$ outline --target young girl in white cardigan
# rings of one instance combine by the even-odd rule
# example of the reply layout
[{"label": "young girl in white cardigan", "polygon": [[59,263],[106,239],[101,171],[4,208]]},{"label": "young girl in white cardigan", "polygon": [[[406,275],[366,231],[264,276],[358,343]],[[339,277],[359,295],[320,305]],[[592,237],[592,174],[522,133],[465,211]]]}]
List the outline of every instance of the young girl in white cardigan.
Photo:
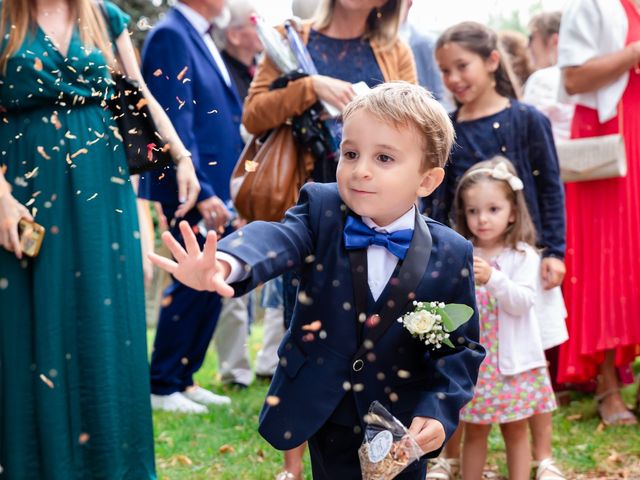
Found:
[{"label": "young girl in white cardigan", "polygon": [[478,163],[465,173],[459,183],[456,194],[456,228],[463,235],[472,240],[475,248],[474,267],[477,301],[480,317],[481,342],[487,350],[487,357],[481,367],[474,399],[461,411],[461,419],[465,424],[462,458],[462,477],[466,480],[481,479],[486,457],[488,436],[493,423],[499,424],[505,442],[510,480],[529,479],[531,464],[531,457],[527,425],[527,419],[534,415],[554,411],[556,404],[546,364],[539,323],[534,308],[534,303],[539,291],[540,257],[535,248],[535,229],[527,209],[523,191],[523,183],[517,176],[511,163],[505,158],[497,157],[492,160]]}]

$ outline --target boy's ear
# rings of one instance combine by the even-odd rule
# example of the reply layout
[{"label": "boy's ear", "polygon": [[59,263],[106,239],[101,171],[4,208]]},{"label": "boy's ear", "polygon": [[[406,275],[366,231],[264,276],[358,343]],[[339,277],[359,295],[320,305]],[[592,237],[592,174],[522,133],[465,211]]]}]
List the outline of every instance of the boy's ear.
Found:
[{"label": "boy's ear", "polygon": [[431,194],[442,182],[444,178],[445,172],[443,168],[439,167],[434,167],[427,170],[423,175],[423,177],[417,192],[417,197],[425,197]]}]

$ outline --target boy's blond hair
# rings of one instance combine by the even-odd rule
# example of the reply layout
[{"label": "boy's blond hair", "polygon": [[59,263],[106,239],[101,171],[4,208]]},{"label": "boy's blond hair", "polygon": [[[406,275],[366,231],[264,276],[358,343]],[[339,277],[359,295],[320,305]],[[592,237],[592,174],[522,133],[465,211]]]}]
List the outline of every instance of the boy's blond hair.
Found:
[{"label": "boy's blond hair", "polygon": [[424,157],[421,166],[421,171],[436,167],[444,167],[448,158],[454,140],[455,134],[451,121],[445,109],[433,97],[430,92],[422,87],[404,82],[389,82],[377,86],[365,94],[358,96],[348,104],[343,114],[344,122],[357,111],[365,110],[381,120],[389,123],[398,128],[413,127],[423,140]]}]

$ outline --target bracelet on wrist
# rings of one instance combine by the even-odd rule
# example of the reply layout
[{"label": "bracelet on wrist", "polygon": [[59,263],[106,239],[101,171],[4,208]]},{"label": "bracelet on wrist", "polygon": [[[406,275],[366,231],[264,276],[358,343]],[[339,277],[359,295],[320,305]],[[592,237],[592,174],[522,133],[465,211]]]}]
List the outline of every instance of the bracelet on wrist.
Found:
[{"label": "bracelet on wrist", "polygon": [[184,152],[180,154],[176,157],[174,158],[174,162],[176,165],[180,163],[184,158],[191,158],[192,156],[191,152],[187,151],[184,151]]}]

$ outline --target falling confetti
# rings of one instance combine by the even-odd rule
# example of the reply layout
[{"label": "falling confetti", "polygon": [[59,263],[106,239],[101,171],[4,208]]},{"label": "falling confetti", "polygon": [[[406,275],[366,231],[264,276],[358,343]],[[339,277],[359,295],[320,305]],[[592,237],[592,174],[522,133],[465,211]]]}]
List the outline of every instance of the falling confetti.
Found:
[{"label": "falling confetti", "polygon": [[61,127],[62,129],[62,125],[58,117],[57,111],[56,113],[55,111],[51,116],[50,120],[51,122],[55,127],[58,131]]},{"label": "falling confetti", "polygon": [[88,152],[89,151],[85,148],[82,148],[80,149],[71,155],[72,160],[73,159],[82,154],[87,154]]},{"label": "falling confetti", "polygon": [[90,439],[90,435],[87,433],[81,433],[78,440],[81,445],[82,445],[86,444],[89,440]]},{"label": "falling confetti", "polygon": [[148,100],[145,98],[141,98],[136,105],[136,109],[139,110],[141,110],[144,106],[148,104]]},{"label": "falling confetti", "polygon": [[41,71],[43,68],[43,63],[41,59],[37,57],[34,60],[34,69],[37,71]]},{"label": "falling confetti", "polygon": [[43,374],[40,374],[40,378],[49,388],[53,389],[54,387],[54,383],[48,378]]},{"label": "falling confetti", "polygon": [[118,184],[123,185],[126,183],[124,178],[112,176],[110,179],[111,182],[114,183]]},{"label": "falling confetti", "polygon": [[177,76],[177,80],[181,81],[184,77],[188,69],[188,66],[185,66],[179,73]]},{"label": "falling confetti", "polygon": [[269,406],[273,407],[277,406],[280,402],[280,398],[277,396],[270,395],[268,396],[267,396],[265,401]]},{"label": "falling confetti", "polygon": [[310,331],[314,332],[320,330],[322,326],[322,322],[319,320],[317,320],[307,325],[302,326],[302,330],[305,331]]},{"label": "falling confetti", "polygon": [[162,74],[162,70],[160,69],[156,69],[153,73],[154,76],[157,77],[161,76]]},{"label": "falling confetti", "polygon": [[38,146],[37,148],[37,152],[46,160],[50,160],[51,158],[46,152],[43,146]]},{"label": "falling confetti", "polygon": [[86,200],[89,201],[90,201],[94,199],[98,196],[98,193],[97,192],[95,193]]},{"label": "falling confetti", "polygon": [[244,166],[247,173],[255,172],[259,164],[258,162],[251,160],[246,160]]}]

